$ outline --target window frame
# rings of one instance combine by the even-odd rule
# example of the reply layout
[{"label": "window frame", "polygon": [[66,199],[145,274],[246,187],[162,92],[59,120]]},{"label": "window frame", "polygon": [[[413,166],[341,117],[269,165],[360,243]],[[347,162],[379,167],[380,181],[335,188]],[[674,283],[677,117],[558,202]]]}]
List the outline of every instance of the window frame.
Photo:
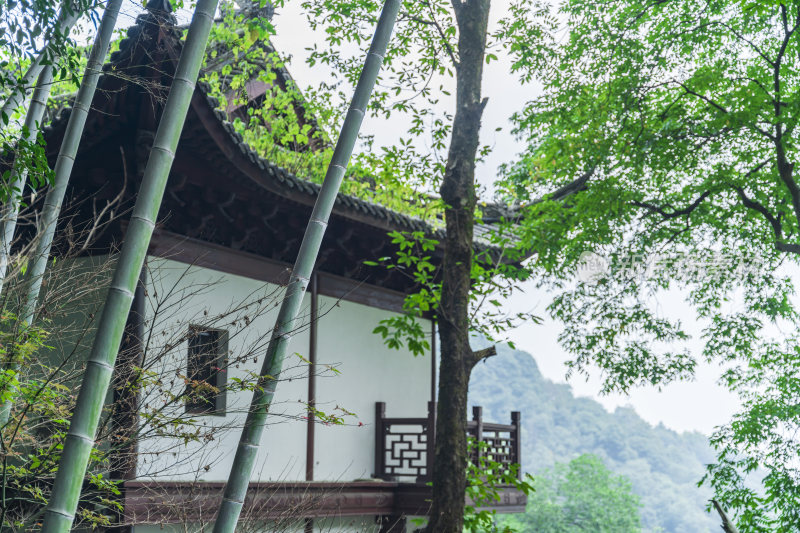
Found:
[{"label": "window frame", "polygon": [[[185,405],[186,414],[226,417],[227,391],[228,340],[228,331],[221,329],[197,325],[190,325],[186,351],[186,372],[187,380],[197,380],[191,373],[199,374],[201,366],[211,366],[209,380],[203,380],[218,389],[218,393],[209,396],[208,401],[200,402],[198,398],[193,401],[190,395],[190,387],[188,383],[186,388],[187,398]],[[213,342],[215,348],[213,357],[208,357],[208,353],[193,352],[193,340],[203,333],[210,333],[215,335]],[[193,356],[207,357],[201,364],[196,365],[193,371],[192,360]]]}]

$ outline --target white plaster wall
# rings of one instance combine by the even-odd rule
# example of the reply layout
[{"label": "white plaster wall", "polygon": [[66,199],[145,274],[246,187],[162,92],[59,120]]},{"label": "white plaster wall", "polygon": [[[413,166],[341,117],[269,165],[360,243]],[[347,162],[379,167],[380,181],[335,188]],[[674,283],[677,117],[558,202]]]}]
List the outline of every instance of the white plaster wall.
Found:
[{"label": "white plaster wall", "polygon": [[[430,354],[416,357],[407,350],[393,350],[386,347],[381,336],[371,333],[381,320],[393,316],[390,312],[351,302],[320,296],[321,316],[319,322],[318,362],[336,365],[339,374],[317,379],[317,398],[319,409],[328,412],[339,406],[354,413],[357,417],[345,417],[348,425],[317,426],[315,453],[315,479],[327,481],[369,478],[374,474],[374,443],[375,401],[386,402],[386,414],[390,417],[425,417],[430,396]],[[423,326],[426,332],[430,331],[430,323],[426,320]]]},{"label": "white plaster wall", "polygon": [[[242,277],[230,275],[169,260],[150,258],[148,278],[147,329],[152,331],[146,351],[157,356],[188,330],[190,324],[226,329],[229,333],[229,359],[247,357],[247,362],[227,368],[229,386],[237,379],[252,382],[260,369],[282,294],[281,288]],[[175,406],[171,412],[193,420],[196,426],[187,431],[201,430],[201,440],[184,442],[172,437],[149,437],[140,445],[138,474],[140,479],[226,481],[230,469],[246,411],[253,394],[250,390],[227,393],[226,416],[184,415],[182,406]],[[305,469],[305,425],[298,418],[304,416],[308,369],[295,354],[308,355],[308,335],[306,324],[291,341],[283,375],[271,410],[270,423],[266,430],[256,464],[254,480],[303,480]],[[169,380],[176,395],[184,389],[186,383],[176,375],[179,371],[185,375],[188,344],[184,341],[174,345],[162,359],[150,367],[150,371]],[[166,400],[152,388],[144,400],[145,410],[156,408]],[[307,297],[301,314],[308,314]]]},{"label": "white plaster wall", "polygon": [[[374,464],[374,402],[385,401],[388,417],[425,417],[430,393],[430,356],[415,357],[406,351],[389,350],[372,330],[391,313],[368,306],[321,296],[318,330],[317,407],[326,413],[341,416],[345,425],[317,425],[315,453],[315,481],[343,481],[371,477]],[[209,324],[229,331],[230,358],[247,354],[247,364],[228,369],[228,384],[237,378],[246,379],[260,368],[282,293],[281,289],[261,282],[169,260],[150,258],[147,303],[148,353],[166,355],[148,367],[154,376],[162,376],[162,386],[176,394],[186,385],[175,373],[186,368],[187,342],[174,342],[192,324]],[[252,392],[243,391],[228,394],[227,413],[224,417],[191,415],[202,432],[213,438],[184,442],[174,438],[149,435],[140,445],[139,479],[226,481]],[[305,479],[307,375],[308,367],[296,354],[308,358],[308,294],[301,312],[303,325],[293,338],[255,469],[253,480],[289,481]],[[155,409],[168,398],[151,389],[143,401],[145,409]],[[174,407],[173,413],[181,416],[181,407]]]},{"label": "white plaster wall", "polygon": [[[67,361],[65,369],[76,368],[76,387],[95,338],[96,328],[107,294],[115,262],[108,254],[99,256],[74,258],[56,261],[48,266],[39,300],[39,307],[47,310],[46,318],[52,322],[44,324],[45,329],[51,333],[46,342],[52,349],[45,352],[52,365],[57,366]],[[27,285],[19,279],[13,279],[4,287],[5,295],[21,302],[27,290]]]}]

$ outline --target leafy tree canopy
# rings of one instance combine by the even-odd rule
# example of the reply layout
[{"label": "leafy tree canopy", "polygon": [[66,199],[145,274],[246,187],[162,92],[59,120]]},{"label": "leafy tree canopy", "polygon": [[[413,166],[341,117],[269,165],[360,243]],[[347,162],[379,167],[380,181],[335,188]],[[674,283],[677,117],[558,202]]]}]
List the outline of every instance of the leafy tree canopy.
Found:
[{"label": "leafy tree canopy", "polygon": [[[800,3],[714,0],[655,2],[568,0],[560,7],[568,25],[567,37],[544,53],[518,49],[516,67],[523,77],[540,76],[546,91],[516,117],[519,135],[528,140],[529,149],[505,171],[504,195],[528,206],[523,233],[537,255],[537,265],[560,291],[549,311],[564,322],[563,345],[574,354],[573,372],[599,366],[606,378],[605,389],[626,391],[633,386],[691,379],[699,357],[722,366],[721,382],[740,395],[744,409],[711,438],[719,456],[706,478],[726,507],[735,509],[741,531],[797,531],[800,489],[796,458],[800,452],[798,440],[798,316],[790,270],[800,255],[800,190],[794,170],[798,141],[800,25]],[[665,290],[681,291],[703,325],[704,353],[689,354],[682,320],[665,314],[655,298]],[[572,193],[567,202],[532,201],[557,187]],[[767,469],[762,492],[747,488],[746,478],[759,468]],[[599,270],[601,275],[575,284],[573,275],[577,267]],[[536,70],[544,59],[549,67]]]},{"label": "leafy tree canopy", "polygon": [[641,531],[638,499],[631,491],[630,482],[623,477],[614,475],[597,456],[585,454],[578,457],[567,463],[560,463],[533,480],[534,492],[529,496],[526,513],[511,518],[507,522],[515,530],[520,532],[553,533],[634,533]]}]

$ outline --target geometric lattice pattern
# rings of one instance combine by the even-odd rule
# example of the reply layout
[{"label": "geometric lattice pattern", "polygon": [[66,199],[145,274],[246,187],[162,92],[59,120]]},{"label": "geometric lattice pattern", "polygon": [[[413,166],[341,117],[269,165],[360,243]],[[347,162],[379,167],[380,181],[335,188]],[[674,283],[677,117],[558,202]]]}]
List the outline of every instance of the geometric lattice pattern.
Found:
[{"label": "geometric lattice pattern", "polygon": [[[477,436],[477,428],[475,422],[468,422],[468,430],[471,437],[480,442],[486,443],[486,446],[481,448],[480,452],[483,456],[492,461],[503,464],[511,464],[515,462],[513,442],[514,438],[514,427],[509,425],[493,424],[483,424],[481,436]],[[474,455],[473,459],[478,459]]]},{"label": "geometric lattice pattern", "polygon": [[[428,416],[424,418],[389,418],[385,416],[385,404],[377,401],[376,408],[375,476],[386,480],[410,483],[424,483],[431,480],[433,453],[436,405],[430,402]],[[503,467],[520,462],[520,414],[512,411],[511,424],[484,423],[482,419],[482,408],[473,407],[473,420],[467,422],[467,434],[481,444],[473,452],[472,462],[478,464],[479,454]]]},{"label": "geometric lattice pattern", "polygon": [[428,442],[427,419],[420,419],[421,424],[384,424],[384,475],[398,481],[415,482],[419,479],[427,478],[428,472],[427,456],[428,448]]}]

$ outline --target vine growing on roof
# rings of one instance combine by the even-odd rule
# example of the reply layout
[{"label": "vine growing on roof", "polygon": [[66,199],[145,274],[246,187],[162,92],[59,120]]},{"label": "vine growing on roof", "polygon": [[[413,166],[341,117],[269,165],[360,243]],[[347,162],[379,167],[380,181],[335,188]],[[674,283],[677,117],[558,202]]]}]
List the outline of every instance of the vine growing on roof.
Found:
[{"label": "vine growing on roof", "polygon": [[[242,139],[262,157],[304,179],[317,183],[321,182],[333,151],[331,132],[337,132],[346,112],[347,98],[339,83],[324,83],[317,87],[300,87],[288,73],[289,58],[274,48],[270,41],[276,30],[271,20],[272,6],[265,2],[253,2],[244,7],[241,3],[228,2],[221,7],[221,22],[213,27],[203,78],[211,87],[211,92]],[[353,156],[341,191],[400,212],[423,218],[435,223],[437,214],[441,213],[441,203],[430,194],[432,190],[426,179],[432,172],[433,160],[409,141],[402,141],[399,146],[377,148],[371,136],[361,136],[359,149]]]}]

